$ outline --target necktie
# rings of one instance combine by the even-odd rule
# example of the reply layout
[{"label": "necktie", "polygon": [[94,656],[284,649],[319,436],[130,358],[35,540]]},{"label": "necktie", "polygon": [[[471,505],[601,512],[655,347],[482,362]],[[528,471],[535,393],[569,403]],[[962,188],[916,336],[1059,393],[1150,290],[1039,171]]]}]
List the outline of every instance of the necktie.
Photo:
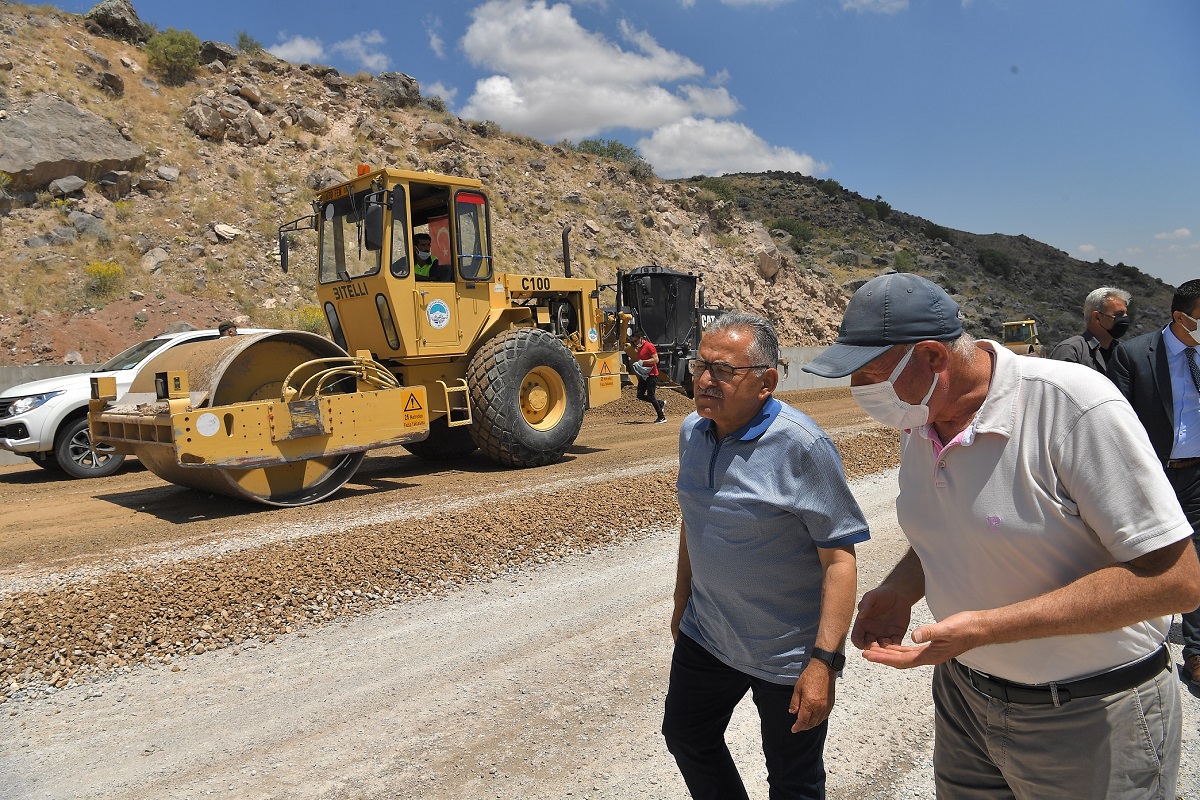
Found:
[{"label": "necktie", "polygon": [[1194,385],[1200,394],[1200,365],[1197,365],[1194,347],[1186,347],[1185,352],[1186,360],[1192,379]]}]

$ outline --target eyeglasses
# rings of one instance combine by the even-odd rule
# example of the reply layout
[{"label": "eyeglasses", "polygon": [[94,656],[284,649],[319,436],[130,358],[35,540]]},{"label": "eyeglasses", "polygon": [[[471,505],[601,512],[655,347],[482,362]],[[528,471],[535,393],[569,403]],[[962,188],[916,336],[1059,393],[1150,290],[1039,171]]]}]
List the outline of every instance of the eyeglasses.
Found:
[{"label": "eyeglasses", "polygon": [[699,378],[707,369],[715,380],[724,383],[728,383],[732,381],[739,370],[766,369],[769,365],[734,366],[721,362],[712,362],[696,358],[688,360],[688,368],[694,378]]},{"label": "eyeglasses", "polygon": [[1099,311],[1097,312],[1103,316],[1109,317],[1115,319],[1128,317],[1128,314],[1124,312],[1120,314],[1115,315],[1106,313],[1106,312]]}]

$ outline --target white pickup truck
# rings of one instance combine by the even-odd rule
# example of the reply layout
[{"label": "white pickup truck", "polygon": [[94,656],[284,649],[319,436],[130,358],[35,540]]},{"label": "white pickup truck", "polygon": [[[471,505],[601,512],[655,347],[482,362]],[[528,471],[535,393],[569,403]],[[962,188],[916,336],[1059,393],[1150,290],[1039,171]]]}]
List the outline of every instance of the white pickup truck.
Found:
[{"label": "white pickup truck", "polygon": [[[123,463],[125,456],[104,448],[92,446],[87,417],[91,377],[100,373],[116,377],[118,395],[125,393],[143,366],[161,352],[184,343],[215,339],[221,336],[217,330],[209,329],[163,334],[132,346],[89,373],[81,373],[39,380],[17,385],[0,392],[0,448],[28,457],[44,468],[61,471],[74,478],[101,477],[113,474]],[[259,329],[242,329],[240,333],[261,333]]]}]

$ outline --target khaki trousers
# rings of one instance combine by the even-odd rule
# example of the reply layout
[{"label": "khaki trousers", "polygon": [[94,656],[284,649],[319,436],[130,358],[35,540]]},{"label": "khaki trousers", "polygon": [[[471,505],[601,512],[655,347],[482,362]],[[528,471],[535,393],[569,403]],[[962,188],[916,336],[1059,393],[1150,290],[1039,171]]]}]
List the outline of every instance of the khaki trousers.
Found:
[{"label": "khaki trousers", "polygon": [[936,665],[933,682],[935,710],[935,785],[940,800],[1175,800],[1183,729],[1178,679],[1171,669],[1137,687],[1108,696],[1073,699],[1061,706],[1006,703],[980,693],[951,664]]}]

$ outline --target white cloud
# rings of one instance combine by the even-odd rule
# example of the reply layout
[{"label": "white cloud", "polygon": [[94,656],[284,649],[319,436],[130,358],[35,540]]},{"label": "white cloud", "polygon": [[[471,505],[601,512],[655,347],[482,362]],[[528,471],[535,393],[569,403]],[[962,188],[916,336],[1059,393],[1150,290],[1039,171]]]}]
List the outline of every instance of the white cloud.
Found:
[{"label": "white cloud", "polygon": [[286,31],[279,34],[281,41],[267,49],[272,55],[293,63],[323,63],[333,54],[338,54],[362,68],[376,72],[386,71],[390,63],[388,56],[380,51],[380,47],[386,43],[386,38],[377,30],[357,34],[349,39],[334,43],[327,48],[320,39],[301,36],[286,38]]},{"label": "white cloud", "polygon": [[[323,61],[325,54],[325,50],[320,40],[297,35],[290,38],[286,38],[271,47],[266,48],[272,55],[292,63],[310,63]],[[279,37],[285,37],[287,32],[282,32]]]},{"label": "white cloud", "polygon": [[828,170],[828,165],[789,148],[772,146],[746,126],[735,122],[690,117],[659,127],[650,137],[641,139],[637,145],[641,153],[654,166],[656,174],[665,178],[685,177],[698,174],[715,175],[736,172],[757,172],[771,170],[792,171],[810,175]]},{"label": "white cloud", "polygon": [[378,49],[388,40],[377,30],[357,34],[349,39],[338,42],[330,46],[330,50],[338,53],[349,60],[368,70],[375,72],[386,71],[390,63],[389,57]]},{"label": "white cloud", "polygon": [[439,97],[448,104],[452,102],[458,91],[456,88],[446,86],[440,82],[435,82],[421,87],[421,94],[426,97],[430,97],[435,96]]},{"label": "white cloud", "polygon": [[1173,231],[1156,233],[1153,239],[1160,240],[1177,240],[1190,238],[1192,234],[1190,230],[1184,226]]},{"label": "white cloud", "polygon": [[693,115],[721,116],[733,113],[740,107],[727,89],[707,83],[702,67],[687,57],[661,47],[651,35],[626,23],[620,23],[621,44],[581,27],[566,2],[549,6],[545,0],[489,0],[473,11],[473,20],[461,44],[476,65],[496,73],[479,81],[459,112],[463,117],[493,120],[508,128],[545,140],[587,138],[607,129],[650,130]]},{"label": "white cloud", "polygon": [[445,59],[445,48],[444,41],[439,32],[441,25],[441,20],[437,17],[430,17],[425,20],[425,34],[430,48],[439,59]]},{"label": "white cloud", "polygon": [[1081,254],[1089,256],[1095,254],[1097,250],[1096,246],[1092,244],[1080,244],[1077,249]]},{"label": "white cloud", "polygon": [[908,0],[841,0],[841,5],[844,10],[860,12],[890,14],[899,13],[907,9],[909,4]]}]

